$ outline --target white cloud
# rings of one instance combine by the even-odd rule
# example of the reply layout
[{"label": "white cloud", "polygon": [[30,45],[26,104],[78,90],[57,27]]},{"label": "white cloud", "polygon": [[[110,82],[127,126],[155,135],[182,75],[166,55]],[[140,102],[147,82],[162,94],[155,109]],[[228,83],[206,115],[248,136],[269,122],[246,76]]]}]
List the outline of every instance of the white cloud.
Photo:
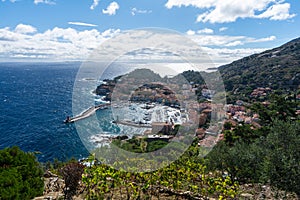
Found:
[{"label": "white cloud", "polygon": [[210,8],[211,6],[216,0],[200,0],[202,1],[196,0],[168,0],[168,2],[164,5],[169,9],[173,8],[171,7],[191,6],[192,6],[200,8]]},{"label": "white cloud", "polygon": [[273,5],[270,7],[263,13],[255,17],[260,18],[270,18],[272,20],[284,20],[292,18],[296,16],[295,14],[289,14],[290,6],[290,4],[289,3],[286,3],[282,4],[277,4]]},{"label": "white cloud", "polygon": [[120,29],[115,29],[117,30],[113,29],[108,29],[104,31],[104,33],[103,31],[101,35],[105,38],[110,38],[114,35],[120,32]]},{"label": "white cloud", "polygon": [[84,26],[93,27],[97,27],[98,25],[88,23],[80,22],[68,22],[68,24],[73,25]]},{"label": "white cloud", "polygon": [[221,27],[220,29],[219,27],[219,32],[222,32],[227,30],[229,28],[227,27]]},{"label": "white cloud", "polygon": [[213,23],[225,23],[234,22],[240,18],[266,18],[272,20],[284,20],[292,18],[296,15],[289,13],[290,7],[290,3],[284,3],[285,0],[252,0],[248,1],[232,0],[169,0],[165,5],[169,10],[173,7],[192,6],[206,11],[199,14],[196,21],[206,23],[206,22]]},{"label": "white cloud", "polygon": [[72,28],[67,28],[65,29],[56,27],[43,32],[36,32],[35,28],[29,25],[20,24],[16,28],[12,30],[8,27],[4,28],[0,28],[0,59],[3,60],[18,58],[26,59],[27,58],[34,59],[53,60],[57,60],[61,61],[66,60],[85,60],[101,43],[117,34],[121,30],[116,30],[110,29],[101,33],[97,29],[78,31]]},{"label": "white cloud", "polygon": [[136,8],[132,8],[131,11],[131,15],[134,16],[137,14],[147,14],[152,13],[152,10],[140,10]]},{"label": "white cloud", "polygon": [[238,46],[245,44],[241,41],[237,40],[236,41],[230,42],[224,45],[227,47],[231,47]]},{"label": "white cloud", "polygon": [[[191,30],[190,30],[186,32],[186,33],[188,37],[197,43],[201,46],[212,47],[217,47],[215,46],[222,47],[233,47],[240,46],[252,43],[260,43],[265,42],[272,41],[276,39],[276,36],[272,36],[261,38],[257,38],[242,36],[238,36],[218,35],[210,35],[204,34],[198,31],[197,33]],[[195,34],[190,34],[193,33]]]},{"label": "white cloud", "polygon": [[206,52],[216,67],[233,62],[234,61],[253,54],[260,53],[268,49],[263,48],[237,48],[233,49],[225,48],[218,48],[202,47],[202,50]]},{"label": "white cloud", "polygon": [[[19,24],[18,26],[12,29],[8,27],[0,28],[0,60],[3,61],[18,59],[27,60],[57,61],[72,60],[84,60],[89,56],[104,42],[120,32],[120,30],[109,29],[101,32],[95,29],[89,30],[79,31],[73,28],[62,28],[56,27],[43,32],[38,32],[34,27],[29,25]],[[275,40],[276,36],[270,36],[261,38],[257,38],[242,36],[228,36],[200,34],[190,29],[186,34],[191,33],[187,36],[201,46],[202,50],[209,55],[216,66],[228,63],[251,54],[261,52],[266,49],[258,48],[247,48],[246,44],[253,43],[260,43]],[[178,44],[181,48],[180,40]],[[155,57],[160,55],[150,55]],[[159,39],[154,37],[153,39],[157,40]]]},{"label": "white cloud", "polygon": [[192,35],[195,35],[196,32],[192,30],[189,30],[185,33],[190,36]]},{"label": "white cloud", "polygon": [[214,32],[214,30],[206,28],[202,29],[201,29],[197,31],[197,32],[192,30],[188,30],[186,33],[187,35],[192,36],[196,34],[196,33],[199,34],[213,34]]},{"label": "white cloud", "polygon": [[[9,0],[10,2],[14,3],[18,0]],[[2,2],[5,2],[7,0],[2,0]]]},{"label": "white cloud", "polygon": [[91,10],[94,10],[98,5],[100,0],[94,0],[92,5],[90,7]]},{"label": "white cloud", "polygon": [[103,8],[102,12],[103,14],[114,15],[116,14],[116,11],[120,8],[117,2],[114,2],[110,3],[110,5],[104,10]]},{"label": "white cloud", "polygon": [[206,28],[200,30],[198,30],[197,33],[200,34],[213,34],[214,32],[214,30]]},{"label": "white cloud", "polygon": [[35,5],[42,3],[44,4],[55,5],[55,2],[50,0],[34,0],[34,4],[37,4]]},{"label": "white cloud", "polygon": [[20,24],[16,26],[15,31],[17,33],[25,34],[30,33],[34,33],[38,30],[36,28],[30,25]]},{"label": "white cloud", "polygon": [[264,38],[263,38],[252,40],[252,42],[265,42],[272,41],[276,40],[276,36],[272,36]]}]

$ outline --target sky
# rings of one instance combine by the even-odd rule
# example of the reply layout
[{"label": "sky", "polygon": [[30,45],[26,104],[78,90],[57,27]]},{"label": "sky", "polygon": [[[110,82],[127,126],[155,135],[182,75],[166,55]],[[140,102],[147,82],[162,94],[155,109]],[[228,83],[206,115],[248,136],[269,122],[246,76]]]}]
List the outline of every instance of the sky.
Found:
[{"label": "sky", "polygon": [[51,62],[56,61],[81,61],[86,59],[99,45],[120,33],[128,30],[152,27],[174,30],[196,42],[209,55],[217,67],[246,56],[279,46],[300,36],[300,2],[296,0],[114,0],[4,0],[0,0],[0,62],[23,61]]}]

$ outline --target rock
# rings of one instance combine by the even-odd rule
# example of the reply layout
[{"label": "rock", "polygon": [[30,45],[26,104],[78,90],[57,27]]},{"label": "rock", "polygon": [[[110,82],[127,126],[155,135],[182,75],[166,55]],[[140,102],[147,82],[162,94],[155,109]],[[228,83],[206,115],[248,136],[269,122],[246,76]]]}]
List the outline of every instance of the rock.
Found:
[{"label": "rock", "polygon": [[252,199],[253,197],[253,195],[249,193],[243,193],[239,196],[246,198],[247,199]]},{"label": "rock", "polygon": [[48,170],[44,173],[43,177],[44,175],[44,178],[57,177],[59,176],[57,175],[52,173],[52,172]]},{"label": "rock", "polygon": [[267,189],[269,187],[265,185],[264,186],[263,184],[262,189]]},{"label": "rock", "polygon": [[126,135],[122,135],[120,136],[116,136],[115,139],[123,140],[127,140],[129,137]]},{"label": "rock", "polygon": [[51,192],[46,195],[39,197],[34,198],[34,200],[57,200],[61,199],[64,195],[62,193],[58,192]]}]

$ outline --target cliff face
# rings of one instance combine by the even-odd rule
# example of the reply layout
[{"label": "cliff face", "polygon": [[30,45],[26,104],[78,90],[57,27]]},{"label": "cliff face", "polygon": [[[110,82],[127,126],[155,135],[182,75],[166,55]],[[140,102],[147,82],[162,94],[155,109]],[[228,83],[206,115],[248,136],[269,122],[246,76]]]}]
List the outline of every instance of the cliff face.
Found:
[{"label": "cliff face", "polygon": [[106,83],[102,84],[98,86],[97,87],[95,91],[95,94],[102,96],[105,96],[104,100],[106,101],[110,101],[111,99],[111,95],[116,84],[116,81],[112,80],[106,80]]}]

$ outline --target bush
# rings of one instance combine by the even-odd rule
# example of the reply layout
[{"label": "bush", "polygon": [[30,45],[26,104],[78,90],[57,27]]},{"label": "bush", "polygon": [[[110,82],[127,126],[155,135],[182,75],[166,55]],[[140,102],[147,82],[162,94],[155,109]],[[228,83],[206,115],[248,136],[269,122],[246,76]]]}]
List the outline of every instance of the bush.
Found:
[{"label": "bush", "polygon": [[[196,145],[198,143],[193,143],[185,153],[177,160],[169,165],[150,172],[128,172],[123,169],[117,170],[112,167],[102,164],[95,166],[85,168],[85,172],[82,181],[86,186],[87,190],[87,199],[126,199],[130,200],[135,199],[164,199],[165,195],[173,199],[208,199],[207,196],[223,199],[231,199],[235,198],[239,187],[237,183],[231,181],[229,177],[224,177],[219,173],[205,173],[205,167],[203,164],[203,159],[199,157],[200,150]],[[146,170],[151,168],[155,162],[150,161],[142,158],[128,158],[128,162],[138,164],[142,163]],[[114,162],[114,166],[123,165],[124,161]]]},{"label": "bush", "polygon": [[42,178],[43,172],[40,165],[37,161],[35,155],[32,153],[28,153],[24,152],[17,147],[13,147],[11,148],[7,148],[3,150],[0,150],[0,195],[1,199],[12,199],[14,200],[19,199],[24,200],[32,198],[43,194],[44,183]]},{"label": "bush", "polygon": [[65,190],[64,188],[65,199],[72,199],[72,196],[76,194],[77,189],[79,185],[79,181],[81,180],[82,174],[84,170],[84,166],[82,164],[75,162],[71,163],[69,163],[60,170],[60,172],[62,175],[65,182]]},{"label": "bush", "polygon": [[300,153],[299,149],[300,145],[300,122],[285,122],[276,120],[273,127],[271,128],[271,132],[267,138],[267,144],[266,144],[268,156],[266,158],[264,164],[264,169],[266,180],[270,182],[274,186],[280,189],[292,192],[295,192],[300,197],[300,167]]},{"label": "bush", "polygon": [[[300,153],[299,149],[300,143],[300,123],[296,121],[293,122],[274,119],[267,134],[251,143],[244,142],[243,140],[236,141],[231,145],[223,141],[217,144],[211,152],[206,156],[206,164],[209,171],[218,170],[223,172],[227,172],[231,180],[237,180],[241,183],[250,182],[268,183],[275,188],[290,192],[294,192],[300,197]],[[246,137],[242,134],[242,138]]]}]

